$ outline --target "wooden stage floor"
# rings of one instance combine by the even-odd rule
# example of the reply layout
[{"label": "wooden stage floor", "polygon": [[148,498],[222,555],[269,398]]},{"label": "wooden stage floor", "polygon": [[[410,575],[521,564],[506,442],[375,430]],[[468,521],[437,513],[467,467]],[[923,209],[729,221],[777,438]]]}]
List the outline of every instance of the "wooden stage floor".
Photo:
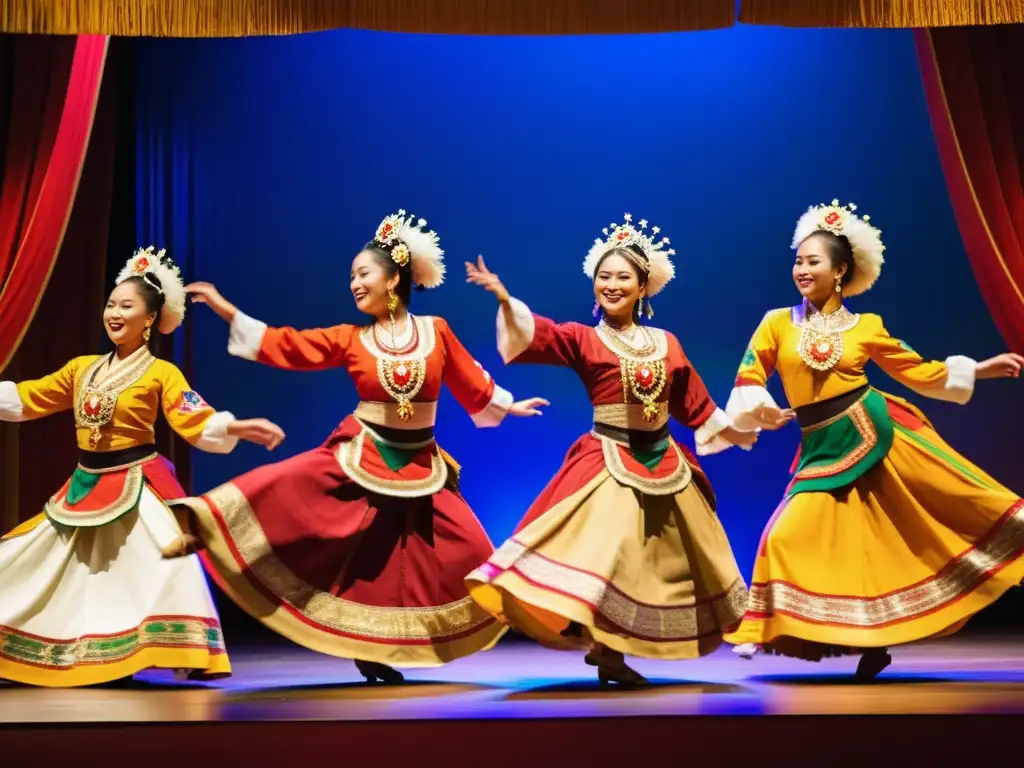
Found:
[{"label": "wooden stage floor", "polygon": [[[608,758],[628,740],[633,755],[640,746],[651,747],[662,732],[680,739],[679,754],[696,755],[687,741],[732,733],[733,744],[719,743],[714,752],[725,758],[732,750],[758,749],[755,733],[770,721],[776,740],[793,728],[782,722],[797,720],[804,724],[772,754],[802,754],[846,721],[867,718],[889,743],[891,757],[901,737],[919,760],[931,753],[949,758],[952,750],[987,737],[977,729],[1003,733],[1002,746],[1016,742],[1018,717],[1024,714],[1024,636],[982,635],[895,648],[893,665],[872,684],[857,684],[852,677],[855,659],[838,659],[812,664],[768,656],[744,662],[725,648],[704,659],[687,662],[633,661],[654,684],[639,690],[602,688],[579,654],[552,652],[520,640],[503,641],[496,649],[438,669],[408,671],[406,686],[366,686],[350,662],[318,655],[290,645],[233,647],[234,677],[213,683],[175,683],[167,673],[145,673],[129,684],[79,689],[42,689],[0,684],[0,742],[9,756],[21,749],[57,758],[72,742],[86,744],[129,734],[166,743],[168,726],[193,727],[172,738],[175,742],[222,734],[214,743],[239,753],[267,741],[256,764],[277,765],[265,750],[291,743],[291,758],[298,759],[296,744],[343,737],[351,757],[364,746],[377,758],[387,753],[400,760],[426,737],[458,742],[484,737],[482,729],[458,731],[483,721],[501,744],[498,755],[462,762],[449,755],[443,764],[498,765],[534,740],[533,748],[555,758],[561,742],[570,756],[584,747]],[[836,760],[852,756],[849,734],[863,731],[863,726],[849,726]],[[334,725],[330,735],[316,736],[308,727],[317,723]],[[306,726],[304,731],[283,729],[288,724]],[[932,743],[922,747],[923,735],[931,734]]]}]

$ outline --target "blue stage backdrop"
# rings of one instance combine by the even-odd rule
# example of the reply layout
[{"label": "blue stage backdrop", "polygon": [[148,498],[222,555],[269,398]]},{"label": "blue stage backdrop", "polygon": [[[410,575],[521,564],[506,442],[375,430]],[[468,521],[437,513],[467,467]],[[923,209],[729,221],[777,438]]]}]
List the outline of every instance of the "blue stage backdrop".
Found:
[{"label": "blue stage backdrop", "polygon": [[[414,296],[414,312],[441,314],[494,377],[518,396],[543,395],[553,402],[545,416],[478,431],[447,393],[440,408],[439,440],[464,466],[463,491],[495,540],[504,539],[556,469],[570,443],[589,427],[590,409],[584,390],[567,370],[502,365],[496,351],[492,296],[464,283],[462,263],[482,252],[513,293],[539,312],[561,320],[590,321],[593,297],[580,265],[592,239],[626,210],[661,226],[677,248],[678,277],[655,303],[656,323],[673,331],[723,406],[747,340],[766,309],[795,303],[789,244],[793,223],[808,205],[837,198],[858,203],[885,230],[888,264],[880,285],[853,308],[883,313],[889,328],[927,356],[988,355],[1003,350],[960,243],[932,138],[909,31],[806,31],[740,27],[722,32],[629,37],[503,38],[424,36],[343,31],[274,39],[141,41],[138,73],[141,240],[175,248],[189,278],[211,280],[246,312],[269,323],[310,327],[361,321],[348,291],[350,261],[383,216],[403,206],[436,226],[448,255],[449,281],[439,290]],[[247,445],[230,457],[196,456],[194,490],[203,491],[262,463],[317,446],[356,402],[345,372],[284,373],[227,357],[227,328],[205,308],[194,308],[189,319],[194,339],[194,385],[212,403],[242,416],[265,415],[283,424],[289,439],[274,456]],[[718,493],[721,516],[747,573],[759,536],[785,485],[798,437],[796,427],[764,437],[753,454],[732,451],[704,462]],[[1019,383],[986,383],[971,407],[925,402],[928,413],[950,441],[1002,480],[1024,491],[1017,470],[1024,440],[1019,428]],[[875,384],[908,394],[875,370]]]}]

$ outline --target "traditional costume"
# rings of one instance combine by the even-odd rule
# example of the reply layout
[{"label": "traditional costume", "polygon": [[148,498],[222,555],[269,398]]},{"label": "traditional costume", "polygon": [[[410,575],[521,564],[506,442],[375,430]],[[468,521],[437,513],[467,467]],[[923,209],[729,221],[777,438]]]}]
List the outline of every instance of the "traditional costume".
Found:
[{"label": "traditional costume", "polygon": [[802,430],[801,446],[787,493],[765,529],[754,566],[750,608],[739,630],[727,638],[749,657],[757,648],[811,660],[899,644],[952,632],[1024,578],[1024,502],[946,444],[916,406],[869,386],[864,369],[869,361],[921,396],[964,404],[972,397],[977,363],[959,355],[942,362],[926,361],[902,341],[890,335],[879,315],[851,313],[841,299],[868,291],[880,274],[884,250],[878,230],[848,207],[834,203],[810,208],[797,225],[792,248],[819,230],[847,237],[854,252],[853,278],[820,311],[809,303],[768,312],[755,332],[742,361],[727,409],[739,429],[757,429],[757,408],[776,405],[764,385],[776,370]]},{"label": "traditional costume", "polygon": [[[182,530],[164,500],[185,495],[170,464],[155,452],[154,425],[161,411],[172,429],[197,448],[218,453],[230,452],[238,441],[226,432],[235,417],[207,406],[172,363],[156,358],[144,347],[120,361],[114,355],[78,357],[50,376],[20,383],[0,382],[0,420],[21,422],[73,409],[80,457],[72,477],[47,502],[43,512],[0,539],[0,678],[41,686],[64,687],[94,684],[123,678],[150,667],[190,670],[193,677],[211,678],[231,672],[217,613],[199,561],[195,556],[163,559],[184,549]],[[156,275],[165,299],[158,328],[170,334],[184,319],[185,297],[179,273],[162,252],[154,255],[152,248],[137,252],[116,280]]]},{"label": "traditional costume", "polygon": [[[364,328],[346,324],[319,330],[272,328],[238,311],[231,324],[229,353],[290,371],[345,367],[354,382],[361,401],[321,447],[248,473],[185,503],[194,511],[198,534],[205,544],[202,556],[211,575],[244,610],[284,637],[313,650],[362,662],[412,667],[436,666],[493,646],[506,629],[468,598],[463,575],[490,555],[494,547],[458,489],[459,468],[434,440],[437,403],[444,382],[478,427],[498,426],[514,402],[510,393],[495,384],[440,317],[409,317],[407,331],[384,339],[376,324]],[[402,267],[411,261],[412,282],[426,289],[441,284],[445,272],[436,234],[402,211],[383,220],[372,242]],[[379,668],[360,664],[360,671],[372,681]]]},{"label": "traditional costume", "polygon": [[[715,509],[713,490],[692,454],[672,438],[668,426],[670,416],[695,431],[698,444],[711,442],[730,422],[716,406],[675,336],[657,328],[640,326],[632,340],[603,321],[595,327],[572,322],[560,324],[532,313],[522,301],[512,298],[498,314],[498,347],[505,362],[568,366],[581,378],[593,405],[593,428],[569,449],[564,464],[526,514],[513,536],[466,579],[472,596],[485,609],[549,647],[560,649],[589,648],[594,641],[621,653],[653,658],[682,659],[708,654],[720,644],[723,631],[735,627],[747,606],[747,591]],[[647,296],[655,296],[674,275],[667,238],[656,241],[657,227],[648,232],[642,219],[636,227],[627,213],[623,226],[613,225],[595,243],[583,265],[590,280],[608,251],[631,246],[632,260],[647,277]]]}]

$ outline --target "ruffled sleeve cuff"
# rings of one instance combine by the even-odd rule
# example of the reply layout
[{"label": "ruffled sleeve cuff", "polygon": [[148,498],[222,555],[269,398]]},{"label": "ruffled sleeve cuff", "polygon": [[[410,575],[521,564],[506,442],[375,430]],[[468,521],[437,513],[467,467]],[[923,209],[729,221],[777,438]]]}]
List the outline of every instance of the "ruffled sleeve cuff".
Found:
[{"label": "ruffled sleeve cuff", "polygon": [[19,394],[16,383],[11,381],[2,381],[0,384],[0,421],[9,422],[20,422],[25,420],[23,403]]},{"label": "ruffled sleeve cuff", "polygon": [[735,429],[747,432],[757,431],[761,426],[754,414],[760,408],[766,406],[779,408],[771,395],[765,387],[757,385],[736,386],[732,391],[726,406],[726,412],[730,418]]},{"label": "ruffled sleeve cuff", "polygon": [[228,350],[230,355],[256,362],[268,326],[264,323],[253,318],[240,311],[236,311],[235,315],[231,323]]},{"label": "ruffled sleeve cuff", "polygon": [[508,363],[522,354],[532,345],[535,336],[536,326],[534,316],[525,303],[515,298],[510,298],[508,304],[500,306],[497,318],[497,343],[499,352],[504,362]]},{"label": "ruffled sleeve cuff", "polygon": [[947,375],[942,389],[929,394],[936,398],[959,404],[966,404],[971,400],[975,387],[977,367],[977,362],[971,358],[964,356],[952,356],[946,359]]},{"label": "ruffled sleeve cuff", "polygon": [[708,420],[695,431],[695,445],[697,454],[701,456],[716,454],[729,448],[733,445],[719,436],[724,429],[734,426],[726,412],[717,407]]},{"label": "ruffled sleeve cuff", "polygon": [[227,433],[228,427],[236,421],[235,417],[228,411],[219,411],[209,418],[196,444],[196,448],[210,453],[225,454],[232,452],[238,444],[238,438]]},{"label": "ruffled sleeve cuff", "polygon": [[471,416],[475,425],[480,428],[494,427],[500,425],[508,413],[514,402],[513,394],[499,386],[495,385],[490,401],[484,409]]}]

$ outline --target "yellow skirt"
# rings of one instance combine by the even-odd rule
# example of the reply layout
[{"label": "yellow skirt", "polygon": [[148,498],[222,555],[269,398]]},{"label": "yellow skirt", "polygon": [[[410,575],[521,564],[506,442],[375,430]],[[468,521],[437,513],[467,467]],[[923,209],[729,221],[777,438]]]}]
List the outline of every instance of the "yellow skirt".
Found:
[{"label": "yellow skirt", "polygon": [[486,562],[466,578],[471,596],[486,610],[545,646],[562,650],[583,649],[597,642],[621,653],[648,658],[687,659],[705,655],[721,645],[724,630],[735,628],[747,607],[747,590],[718,517],[694,482],[675,495],[654,496],[643,494],[619,482],[603,468],[593,477],[527,523]]},{"label": "yellow skirt", "polygon": [[799,493],[784,500],[765,530],[755,563],[748,611],[739,629],[725,638],[730,644],[760,644],[765,650],[812,660],[873,647],[885,647],[955,632],[972,616],[1024,580],[1024,501],[953,450],[927,425],[912,429],[897,424],[894,442],[885,460],[850,486],[839,491]]}]

